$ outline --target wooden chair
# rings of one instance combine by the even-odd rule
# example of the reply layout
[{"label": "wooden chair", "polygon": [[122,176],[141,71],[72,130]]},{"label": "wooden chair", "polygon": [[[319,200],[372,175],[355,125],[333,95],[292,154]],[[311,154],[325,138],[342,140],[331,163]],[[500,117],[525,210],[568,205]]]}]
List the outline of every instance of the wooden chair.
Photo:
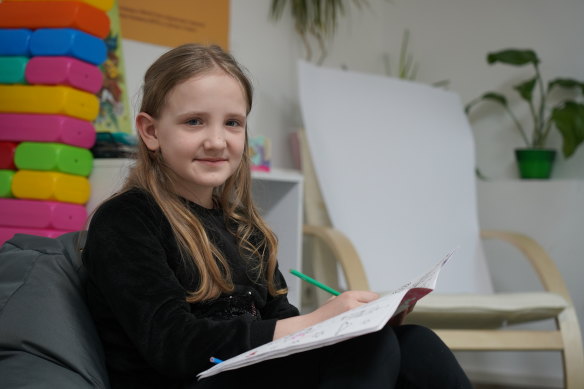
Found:
[{"label": "wooden chair", "polygon": [[[579,324],[572,300],[561,275],[555,264],[540,245],[533,240],[521,234],[499,231],[480,231],[481,239],[499,239],[511,244],[522,252],[530,265],[536,272],[543,286],[544,292],[510,293],[433,293],[420,300],[408,320],[429,326],[455,351],[556,351],[562,354],[565,387],[572,389],[584,387],[584,356]],[[318,243],[309,247],[310,253],[305,255],[303,265],[317,278],[335,287],[342,285],[336,270],[338,264],[347,289],[370,290],[370,284],[364,263],[353,241],[333,223],[325,201],[326,197],[321,190],[317,176],[326,170],[316,170],[307,135],[304,131],[299,131],[298,138],[305,189],[305,220],[304,233],[306,237]],[[512,324],[537,321],[552,318],[557,328],[550,330],[515,329]],[[327,108],[314,109],[325,116],[319,123],[329,123],[331,116],[327,116]],[[306,93],[312,93],[303,88],[301,74],[301,102]],[[310,126],[315,120],[307,120],[305,110],[305,125]],[[322,153],[324,144],[320,143],[316,153]],[[335,140],[331,138],[329,147],[334,147]],[[447,266],[457,266],[456,259]],[[306,130],[321,131],[320,127]],[[363,223],[362,218],[353,222]],[[443,253],[436,253],[437,259]],[[339,112],[347,112],[340,107]],[[349,208],[355,204],[345,204]],[[316,100],[323,100],[321,95]]]}]

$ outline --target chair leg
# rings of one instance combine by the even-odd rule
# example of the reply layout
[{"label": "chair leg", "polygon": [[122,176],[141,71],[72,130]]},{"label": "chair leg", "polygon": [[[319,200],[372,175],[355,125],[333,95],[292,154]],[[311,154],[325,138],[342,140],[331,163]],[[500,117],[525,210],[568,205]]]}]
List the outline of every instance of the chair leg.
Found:
[{"label": "chair leg", "polygon": [[557,322],[563,340],[564,348],[562,355],[563,359],[565,388],[569,389],[577,389],[584,388],[584,354],[581,334],[575,310],[573,306],[569,306],[558,317]]}]

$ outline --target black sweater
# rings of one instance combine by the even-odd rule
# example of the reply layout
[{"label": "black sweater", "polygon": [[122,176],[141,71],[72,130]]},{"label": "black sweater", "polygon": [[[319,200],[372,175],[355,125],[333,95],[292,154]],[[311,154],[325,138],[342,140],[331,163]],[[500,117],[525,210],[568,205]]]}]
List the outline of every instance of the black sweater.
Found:
[{"label": "black sweater", "polygon": [[[87,287],[88,303],[104,346],[112,388],[167,388],[180,387],[194,380],[197,373],[210,367],[209,356],[226,359],[272,340],[277,319],[298,315],[298,310],[289,303],[285,295],[270,297],[264,281],[254,282],[250,265],[240,256],[235,239],[226,229],[222,211],[214,209],[210,210],[189,202],[189,207],[202,221],[211,240],[222,252],[230,265],[235,289],[229,296],[223,295],[216,300],[192,304],[186,302],[187,291],[196,289],[198,277],[192,266],[185,267],[168,221],[149,194],[139,190],[131,190],[104,203],[94,215],[90,225],[83,257],[89,276]],[[285,281],[278,270],[276,279],[279,287],[285,287]]]}]

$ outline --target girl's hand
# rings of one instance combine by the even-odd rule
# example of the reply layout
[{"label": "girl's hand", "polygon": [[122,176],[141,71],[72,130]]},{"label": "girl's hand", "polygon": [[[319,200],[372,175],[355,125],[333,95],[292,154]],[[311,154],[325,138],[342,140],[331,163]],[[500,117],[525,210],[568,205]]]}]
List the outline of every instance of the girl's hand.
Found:
[{"label": "girl's hand", "polygon": [[357,307],[374,300],[380,296],[374,292],[366,291],[347,291],[338,296],[333,297],[328,300],[320,307],[311,313],[310,314],[316,322],[320,322]]},{"label": "girl's hand", "polygon": [[287,335],[308,327],[364,304],[376,299],[380,296],[374,292],[364,291],[347,291],[338,296],[331,298],[320,307],[311,313],[299,316],[278,320],[276,326],[273,338],[274,340]]}]

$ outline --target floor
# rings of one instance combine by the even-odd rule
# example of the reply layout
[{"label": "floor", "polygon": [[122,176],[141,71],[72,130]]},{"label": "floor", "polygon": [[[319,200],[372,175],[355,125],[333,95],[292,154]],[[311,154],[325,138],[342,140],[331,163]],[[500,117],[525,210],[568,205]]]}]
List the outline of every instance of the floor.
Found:
[{"label": "floor", "polygon": [[[489,384],[475,383],[474,385],[474,389],[534,389],[530,387],[518,386],[517,386]],[[539,387],[536,389],[556,389],[554,388],[549,388]]]}]

